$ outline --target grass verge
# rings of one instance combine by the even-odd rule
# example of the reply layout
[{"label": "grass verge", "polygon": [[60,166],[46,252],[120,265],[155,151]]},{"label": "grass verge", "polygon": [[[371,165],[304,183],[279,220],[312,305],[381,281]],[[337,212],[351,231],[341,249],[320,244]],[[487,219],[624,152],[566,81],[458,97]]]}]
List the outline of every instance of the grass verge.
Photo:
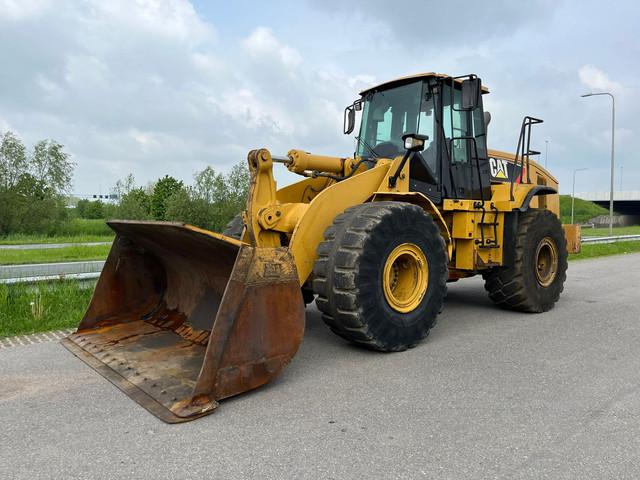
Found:
[{"label": "grass verge", "polygon": [[107,241],[112,241],[114,237],[113,231],[106,225],[105,220],[73,219],[55,226],[55,229],[47,234],[11,234],[0,238],[0,244],[52,243],[84,242]]},{"label": "grass verge", "polygon": [[579,260],[604,256],[629,253],[640,252],[640,241],[628,241],[624,242],[619,242],[608,244],[582,244],[581,253],[569,255],[569,260]]},{"label": "grass verge", "polygon": [[[607,227],[603,228],[593,228],[581,227],[581,236],[609,236],[609,230]],[[613,227],[613,235],[625,235],[640,234],[640,225],[633,225],[635,226],[619,227]]]},{"label": "grass verge", "polygon": [[0,250],[0,265],[9,265],[39,263],[49,263],[71,261],[96,260],[105,260],[111,247],[110,245],[100,245],[98,246],[77,246],[60,248],[46,249],[18,250]]},{"label": "grass verge", "polygon": [[49,283],[33,284],[29,285],[21,284],[8,285],[0,283],[0,337],[33,333],[58,329],[71,328],[78,325],[86,310],[92,295],[95,283],[81,286],[77,281],[68,280]]},{"label": "grass verge", "polygon": [[[608,209],[602,207],[592,202],[576,198],[574,208],[574,222],[579,223],[585,222],[594,217],[608,214]],[[571,195],[560,195],[560,211],[563,223],[571,223]]]}]

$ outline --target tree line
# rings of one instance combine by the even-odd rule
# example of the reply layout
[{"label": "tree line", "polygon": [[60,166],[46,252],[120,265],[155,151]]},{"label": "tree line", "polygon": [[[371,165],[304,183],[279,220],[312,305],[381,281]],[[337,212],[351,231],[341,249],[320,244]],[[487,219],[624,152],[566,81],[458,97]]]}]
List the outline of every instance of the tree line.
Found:
[{"label": "tree line", "polygon": [[131,173],[114,186],[115,202],[104,202],[100,200],[79,200],[72,209],[69,195],[75,165],[61,143],[51,140],[43,140],[35,144],[32,151],[28,152],[21,140],[10,131],[0,135],[0,236],[15,233],[53,235],[64,229],[64,225],[74,219],[109,219],[179,221],[220,232],[228,222],[244,208],[249,186],[249,172],[245,164],[237,164],[227,173],[216,172],[211,166],[195,173],[192,184],[188,185],[170,176],[165,176],[145,186],[139,186]]}]

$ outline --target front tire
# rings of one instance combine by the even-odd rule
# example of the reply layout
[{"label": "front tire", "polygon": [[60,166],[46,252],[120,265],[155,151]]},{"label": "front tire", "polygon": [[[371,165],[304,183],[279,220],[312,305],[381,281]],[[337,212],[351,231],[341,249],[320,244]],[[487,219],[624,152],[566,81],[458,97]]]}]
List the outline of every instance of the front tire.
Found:
[{"label": "front tire", "polygon": [[556,215],[547,210],[531,209],[520,214],[517,232],[514,258],[511,265],[495,268],[484,274],[485,282],[485,289],[489,292],[489,296],[495,303],[504,308],[525,312],[538,313],[550,310],[558,300],[563,289],[566,278],[567,262],[568,255],[564,233],[560,222]]},{"label": "front tire", "polygon": [[418,206],[401,202],[374,202],[351,207],[334,219],[333,223],[325,232],[325,240],[318,246],[318,258],[315,263],[313,289],[318,295],[316,302],[324,321],[334,333],[358,345],[381,351],[402,351],[414,346],[427,336],[443,306],[448,275],[448,258],[444,240],[432,217]]}]

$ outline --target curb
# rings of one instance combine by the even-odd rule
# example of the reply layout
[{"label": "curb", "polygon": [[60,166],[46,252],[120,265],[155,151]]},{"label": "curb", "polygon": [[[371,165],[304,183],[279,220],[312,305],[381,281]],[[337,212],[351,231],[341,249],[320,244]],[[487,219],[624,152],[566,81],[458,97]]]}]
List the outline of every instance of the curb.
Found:
[{"label": "curb", "polygon": [[47,343],[60,340],[76,330],[74,329],[64,329],[62,330],[57,330],[26,335],[21,335],[9,337],[4,337],[0,338],[0,349],[44,343]]}]

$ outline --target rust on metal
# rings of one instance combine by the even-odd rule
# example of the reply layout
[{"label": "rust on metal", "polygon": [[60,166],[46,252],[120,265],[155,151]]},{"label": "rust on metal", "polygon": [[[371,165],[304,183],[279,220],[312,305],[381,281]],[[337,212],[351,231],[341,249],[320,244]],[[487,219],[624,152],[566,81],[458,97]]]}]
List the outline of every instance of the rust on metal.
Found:
[{"label": "rust on metal", "polygon": [[117,235],[88,309],[76,332],[62,341],[66,347],[152,413],[168,423],[188,421],[214,411],[219,400],[259,387],[276,377],[294,356],[302,340],[304,328],[304,305],[293,258],[286,248],[254,247],[224,236],[179,223],[114,221],[108,223]]}]

